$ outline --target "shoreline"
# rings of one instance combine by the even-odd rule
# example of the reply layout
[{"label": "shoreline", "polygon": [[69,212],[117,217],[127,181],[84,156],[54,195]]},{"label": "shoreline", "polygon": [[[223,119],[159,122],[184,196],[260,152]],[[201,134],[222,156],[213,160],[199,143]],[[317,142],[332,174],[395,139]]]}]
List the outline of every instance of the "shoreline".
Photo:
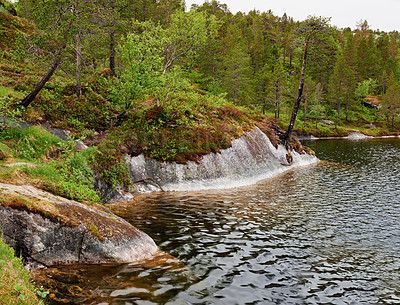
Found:
[{"label": "shoreline", "polygon": [[376,136],[372,136],[368,135],[358,132],[350,133],[350,134],[351,135],[342,137],[343,136],[322,137],[316,137],[312,135],[310,136],[306,136],[296,135],[296,138],[300,141],[307,141],[328,140],[356,140],[377,139],[383,139],[396,138],[400,138],[400,135],[396,135]]}]

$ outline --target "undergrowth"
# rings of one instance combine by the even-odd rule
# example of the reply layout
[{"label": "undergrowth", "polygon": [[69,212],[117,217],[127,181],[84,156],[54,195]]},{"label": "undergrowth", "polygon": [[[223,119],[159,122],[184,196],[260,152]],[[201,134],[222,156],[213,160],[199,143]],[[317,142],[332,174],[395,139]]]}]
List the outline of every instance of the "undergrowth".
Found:
[{"label": "undergrowth", "polygon": [[3,242],[2,238],[0,238],[0,304],[7,305],[42,305],[45,303],[40,298],[46,297],[48,293],[39,289],[35,289],[29,281],[29,277],[26,270],[23,267],[21,259],[14,256],[14,250]]},{"label": "undergrowth", "polygon": [[94,173],[91,166],[93,162],[93,156],[97,150],[95,147],[80,151],[75,151],[75,141],[64,141],[56,137],[41,127],[37,126],[26,129],[19,129],[11,128],[0,132],[0,157],[3,156],[1,161],[8,163],[16,161],[34,163],[30,166],[14,167],[3,168],[0,174],[0,181],[17,184],[23,184],[28,182],[43,189],[64,197],[80,201],[99,202],[100,200],[94,189]]}]

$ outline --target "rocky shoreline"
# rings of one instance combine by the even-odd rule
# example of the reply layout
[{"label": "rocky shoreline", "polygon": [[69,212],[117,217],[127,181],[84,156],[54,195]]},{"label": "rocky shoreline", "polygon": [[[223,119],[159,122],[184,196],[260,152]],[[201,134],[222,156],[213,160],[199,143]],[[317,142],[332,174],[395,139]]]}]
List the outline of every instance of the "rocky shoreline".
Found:
[{"label": "rocky shoreline", "polygon": [[150,237],[127,222],[109,211],[106,207],[98,205],[87,205],[57,196],[28,185],[15,185],[0,183],[0,222],[4,240],[15,249],[16,253],[20,252],[29,265],[35,267],[45,267],[62,264],[91,263],[123,263],[136,262],[149,259],[161,251]]}]

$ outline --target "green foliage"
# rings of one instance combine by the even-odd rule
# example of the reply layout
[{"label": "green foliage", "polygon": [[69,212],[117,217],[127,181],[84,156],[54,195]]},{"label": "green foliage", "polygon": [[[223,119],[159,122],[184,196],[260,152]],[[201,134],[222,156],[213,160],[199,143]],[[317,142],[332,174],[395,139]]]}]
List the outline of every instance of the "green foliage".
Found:
[{"label": "green foliage", "polygon": [[[36,290],[29,281],[29,276],[23,266],[22,259],[14,257],[14,251],[12,248],[5,244],[2,238],[0,238],[0,303],[6,305],[43,305],[43,301],[39,300],[36,296]],[[42,291],[44,297],[46,297],[46,292]]]},{"label": "green foliage", "polygon": [[0,140],[9,143],[10,148],[16,151],[16,157],[21,158],[26,160],[30,160],[41,159],[49,155],[56,150],[60,148],[62,141],[53,135],[46,131],[41,127],[34,127],[27,129],[21,129],[13,128],[0,132]]},{"label": "green foliage", "polygon": [[374,92],[377,86],[377,84],[376,80],[370,78],[370,79],[365,80],[357,84],[357,87],[355,93],[356,97],[360,100],[370,95],[374,94]]},{"label": "green foliage", "polygon": [[119,56],[121,60],[122,67],[121,78],[114,82],[114,86],[111,91],[111,97],[117,104],[121,105],[126,109],[131,106],[132,101],[143,99],[151,90],[159,86],[161,82],[160,77],[163,64],[162,63],[163,59],[161,53],[166,38],[163,30],[160,25],[156,26],[150,22],[143,22],[141,23],[135,23],[136,32],[127,36],[122,43],[119,49]]},{"label": "green foliage", "polygon": [[117,80],[112,80],[111,99],[125,111],[135,106],[147,96],[153,95],[161,102],[168,100],[171,94],[177,91],[186,90],[190,85],[182,75],[181,70],[177,64],[196,56],[197,50],[206,43],[207,39],[215,34],[216,23],[213,17],[206,18],[204,14],[192,11],[187,13],[177,12],[172,16],[168,27],[164,28],[151,22],[135,22],[134,27],[135,31],[124,39],[119,49],[119,58],[121,58],[121,77]]},{"label": "green foliage", "polygon": [[257,115],[248,109],[235,107],[224,99],[214,95],[200,94],[190,87],[185,90],[171,90],[168,98],[162,103],[156,104],[130,114],[126,120],[112,131],[104,142],[100,144],[96,163],[100,166],[97,170],[107,182],[114,185],[118,181],[122,184],[126,170],[123,166],[119,168],[115,166],[123,162],[123,154],[128,154],[134,156],[142,153],[147,157],[162,161],[173,161],[182,162],[199,159],[202,154],[218,151],[223,148],[228,148],[232,137],[242,136],[243,128],[250,128],[257,120],[261,120]]},{"label": "green foliage", "polygon": [[[74,149],[75,143],[72,141],[65,142],[46,131],[41,127],[32,127],[28,129],[13,129],[3,130],[0,134],[0,149],[4,155],[14,157],[26,161],[31,161],[41,163],[34,167],[25,167],[21,170],[31,179],[33,183],[53,193],[72,199],[80,201],[99,202],[100,198],[93,189],[94,181],[94,174],[92,168],[94,161],[93,155],[96,153],[97,149],[93,148],[78,152]],[[9,173],[7,177],[12,177]]]},{"label": "green foliage", "polygon": [[129,171],[124,159],[124,153],[127,153],[126,149],[124,150],[125,145],[134,145],[135,141],[131,134],[125,133],[124,134],[113,132],[107,139],[100,144],[94,155],[94,161],[93,165],[95,170],[99,177],[103,182],[109,184],[114,190],[118,185],[129,189],[132,185],[129,175]]}]

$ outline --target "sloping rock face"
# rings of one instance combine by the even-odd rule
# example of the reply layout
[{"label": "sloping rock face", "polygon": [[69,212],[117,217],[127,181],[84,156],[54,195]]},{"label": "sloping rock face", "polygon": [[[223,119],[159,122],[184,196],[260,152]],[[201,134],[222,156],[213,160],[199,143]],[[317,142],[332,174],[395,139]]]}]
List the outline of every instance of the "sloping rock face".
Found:
[{"label": "sloping rock face", "polygon": [[[260,180],[268,178],[293,168],[318,162],[316,157],[305,152],[298,153],[293,150],[290,154],[293,159],[289,167],[287,158],[289,152],[281,145],[274,146],[266,134],[256,126],[253,130],[232,141],[232,146],[219,152],[206,155],[198,162],[190,161],[186,164],[178,164],[174,162],[159,162],[153,159],[146,159],[143,155],[127,158],[132,181],[147,181],[142,186],[138,186],[138,190],[143,192],[150,191],[156,191],[162,189],[168,191],[185,191],[239,187],[253,184]],[[124,198],[129,199],[125,194],[120,193],[114,196],[119,200]]]},{"label": "sloping rock face", "polygon": [[29,261],[46,266],[77,263],[109,263],[116,262],[120,263],[135,262],[150,259],[161,252],[154,242],[148,235],[134,227],[121,218],[116,216],[104,207],[97,205],[89,206],[57,196],[51,194],[26,185],[20,186],[0,183],[0,224],[4,240]]}]

